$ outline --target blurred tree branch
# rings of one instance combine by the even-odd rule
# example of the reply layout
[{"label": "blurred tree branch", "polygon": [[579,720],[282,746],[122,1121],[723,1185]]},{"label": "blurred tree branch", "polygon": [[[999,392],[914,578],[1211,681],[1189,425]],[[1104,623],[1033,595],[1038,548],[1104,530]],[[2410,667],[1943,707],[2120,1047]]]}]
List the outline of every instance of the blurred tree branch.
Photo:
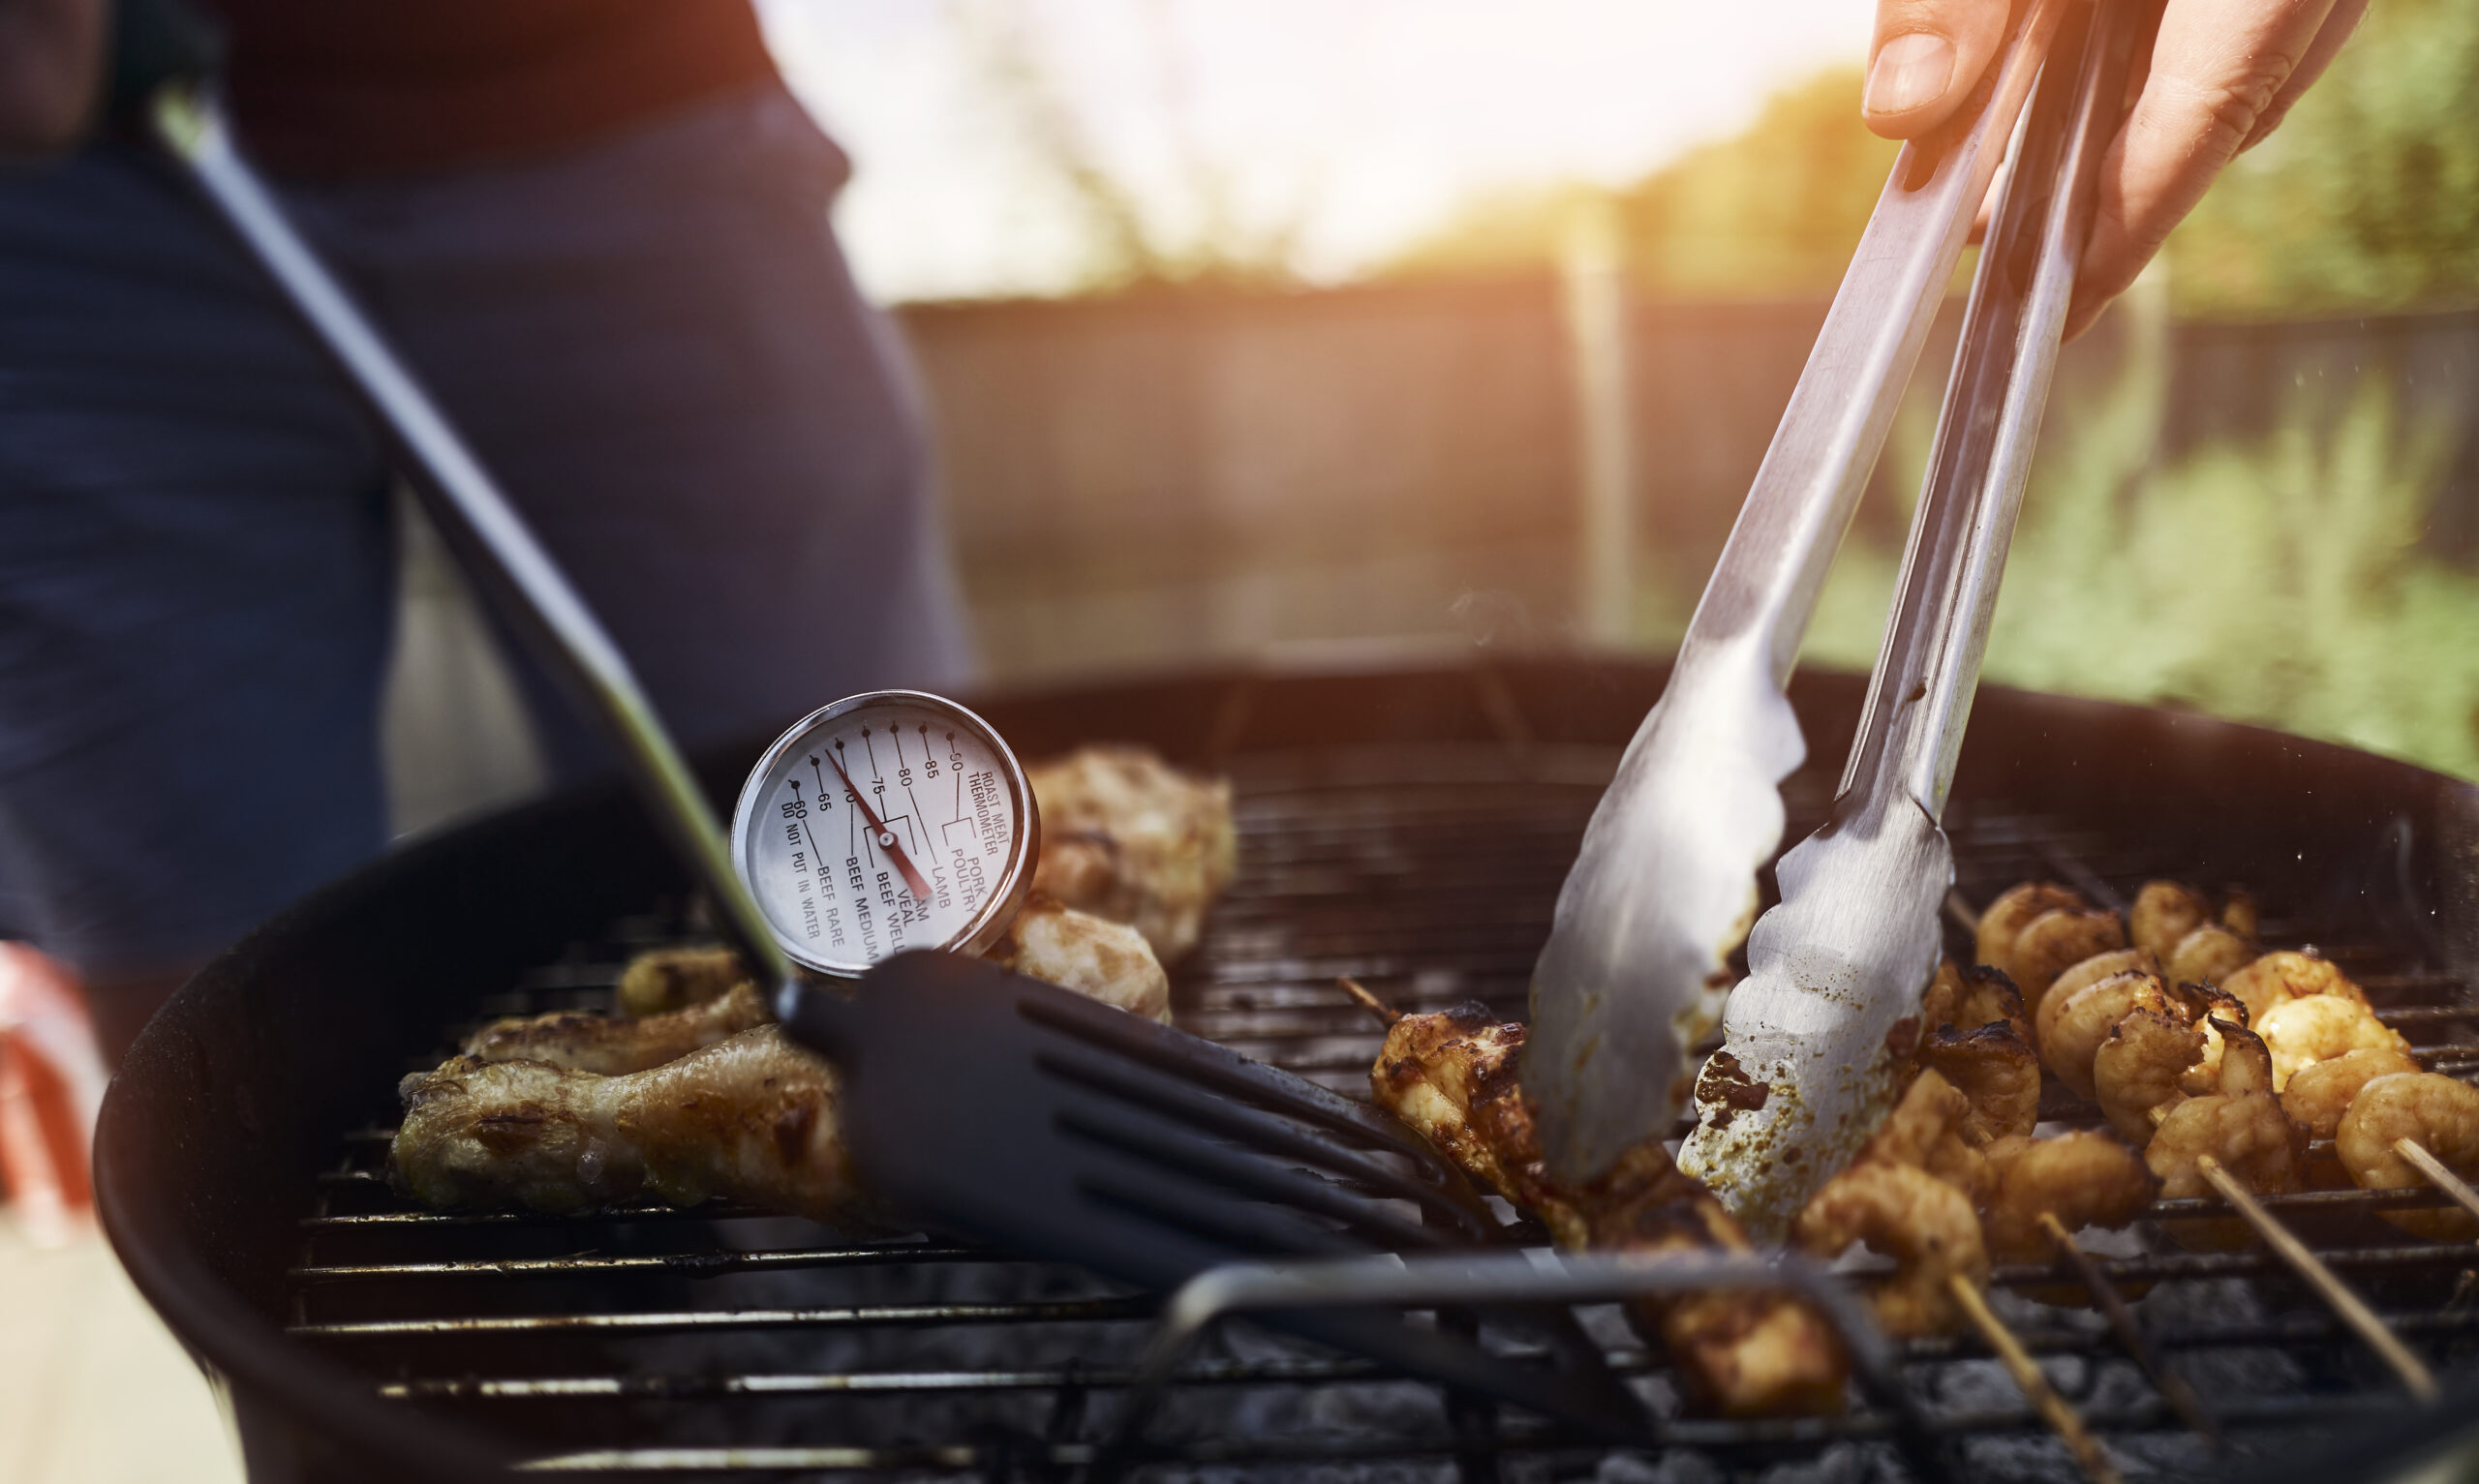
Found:
[{"label": "blurred tree branch", "polygon": [[[1038,45],[1025,0],[954,0],[951,13],[999,108],[1022,130],[1021,141],[1075,206],[1090,245],[1090,287],[1099,290],[1212,281],[1264,286],[1295,283],[1294,253],[1306,213],[1304,200],[1252,229],[1240,208],[1235,172],[1198,142],[1188,106],[1196,91],[1180,54],[1180,39],[1170,0],[1141,0],[1150,80],[1148,106],[1160,115],[1159,138],[1170,147],[1172,176],[1167,193],[1149,192],[1113,166],[1089,132],[1069,91]],[[1175,221],[1183,205],[1191,224],[1183,230]]]}]

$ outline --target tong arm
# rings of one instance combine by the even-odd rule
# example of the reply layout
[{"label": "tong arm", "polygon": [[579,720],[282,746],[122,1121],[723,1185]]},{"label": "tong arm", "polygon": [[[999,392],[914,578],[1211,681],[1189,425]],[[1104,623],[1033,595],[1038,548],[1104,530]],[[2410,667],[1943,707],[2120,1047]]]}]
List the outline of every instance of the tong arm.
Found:
[{"label": "tong arm", "polygon": [[1903,790],[1932,820],[1942,818],[1982,662],[2005,560],[2020,512],[2093,207],[2097,167],[2116,125],[2118,98],[2111,86],[2124,77],[2136,29],[2125,17],[2133,0],[2095,0],[2090,43],[2059,47],[2058,62],[2080,64],[2065,107],[2034,109],[1989,252],[2000,256],[1976,276],[1928,474],[1897,584],[1897,594],[1839,793],[1852,802]]},{"label": "tong arm", "polygon": [[1880,197],[1680,649],[1679,665],[1687,668],[1703,651],[1751,633],[1760,639],[1775,685],[1787,681],[1821,587],[1879,454],[2056,27],[2071,0],[2035,0],[2021,9],[2003,53],[1952,124],[1905,146]]}]

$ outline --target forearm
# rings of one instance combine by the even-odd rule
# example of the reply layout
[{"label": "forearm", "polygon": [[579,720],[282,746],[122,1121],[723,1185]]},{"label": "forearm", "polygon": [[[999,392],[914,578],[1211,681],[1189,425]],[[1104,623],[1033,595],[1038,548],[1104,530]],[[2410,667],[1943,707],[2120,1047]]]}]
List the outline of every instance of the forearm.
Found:
[{"label": "forearm", "polygon": [[102,89],[107,21],[106,0],[0,0],[0,157],[53,154],[74,146],[92,119]]}]

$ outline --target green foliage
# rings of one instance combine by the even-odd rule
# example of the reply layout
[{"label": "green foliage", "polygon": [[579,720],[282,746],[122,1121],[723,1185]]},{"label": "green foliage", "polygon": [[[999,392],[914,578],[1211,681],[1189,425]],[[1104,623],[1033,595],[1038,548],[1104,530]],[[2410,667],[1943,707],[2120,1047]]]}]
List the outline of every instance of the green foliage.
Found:
[{"label": "green foliage", "polygon": [[2380,0],[2322,78],[2269,139],[2235,163],[2167,245],[2173,290],[2181,313],[2219,316],[2378,310],[2479,302],[2479,0]]},{"label": "green foliage", "polygon": [[1627,193],[1624,205],[1631,257],[1642,285],[1669,296],[1699,298],[1825,296],[1838,285],[1890,169],[1899,145],[1873,136],[1859,120],[1862,74],[1856,67],[1832,69],[1776,96],[1750,129],[1734,138],[1694,150]]},{"label": "green foliage", "polygon": [[[2380,0],[2324,76],[2264,144],[2238,159],[2166,245],[2179,313],[2214,317],[2358,312],[2479,303],[2479,0]],[[1744,133],[1693,151],[1621,194],[1631,259],[1645,289],[1673,298],[1778,298],[1830,293],[1868,217],[1897,147],[1869,134],[1859,119],[1860,71],[1837,67],[1778,95]],[[1532,271],[1551,261],[1576,187],[1491,200],[1394,262],[1392,276]]]},{"label": "green foliage", "polygon": [[[1746,132],[1699,148],[1618,195],[1630,266],[1644,288],[1668,297],[1721,299],[1822,296],[1833,292],[1869,216],[1899,146],[1871,135],[1859,120],[1860,71],[1838,67],[1776,96]],[[1386,277],[1435,277],[1535,271],[1555,260],[1561,233],[1584,188],[1568,186],[1488,199],[1388,266]]]},{"label": "green foliage", "polygon": [[[2071,417],[2072,438],[2052,440],[2035,473],[1991,635],[1985,672],[1990,681],[2150,704],[2168,703],[2368,748],[2479,778],[2479,580],[2422,554],[2415,546],[2443,470],[2444,429],[2403,426],[2388,390],[2372,379],[2329,435],[2318,438],[2300,417],[2258,445],[2212,447],[2157,472],[2148,469],[2158,434],[2158,378],[2141,357],[2114,387]],[[1838,562],[1806,647],[1809,659],[1855,667],[1874,662],[1899,552],[1854,540]],[[1916,464],[1916,451],[1896,450],[1897,464]]]}]

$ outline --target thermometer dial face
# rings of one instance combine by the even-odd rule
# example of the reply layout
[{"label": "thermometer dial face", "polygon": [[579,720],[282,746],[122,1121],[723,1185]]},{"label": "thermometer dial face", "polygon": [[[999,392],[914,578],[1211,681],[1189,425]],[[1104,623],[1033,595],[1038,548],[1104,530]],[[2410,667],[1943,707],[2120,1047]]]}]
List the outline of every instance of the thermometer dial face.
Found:
[{"label": "thermometer dial face", "polygon": [[743,788],[732,827],[732,855],[781,946],[797,962],[828,975],[853,977],[896,953],[911,949],[980,951],[1000,935],[1021,905],[1038,851],[1038,819],[1031,792],[1012,752],[985,721],[957,704],[924,692],[880,690],[837,701],[798,722],[768,750]]}]

